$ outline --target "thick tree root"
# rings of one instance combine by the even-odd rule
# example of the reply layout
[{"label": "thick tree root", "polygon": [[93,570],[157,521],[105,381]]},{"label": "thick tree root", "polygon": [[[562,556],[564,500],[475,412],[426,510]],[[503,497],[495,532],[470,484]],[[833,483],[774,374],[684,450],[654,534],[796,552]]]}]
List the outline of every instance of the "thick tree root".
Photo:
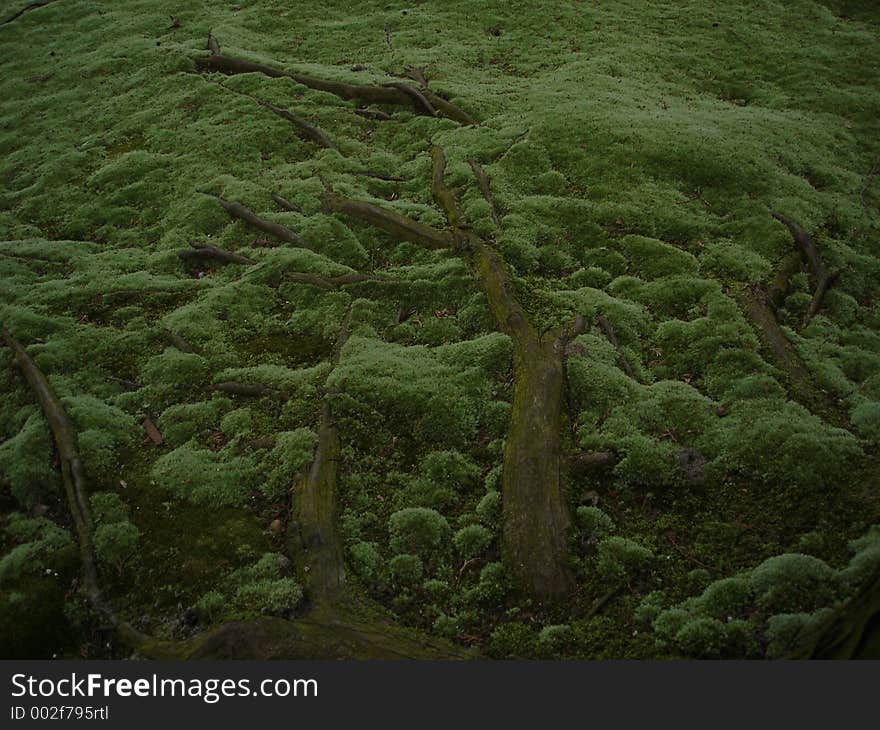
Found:
[{"label": "thick tree root", "polygon": [[[345,584],[345,571],[342,544],[336,528],[336,505],[338,464],[341,457],[340,437],[332,413],[329,400],[325,397],[323,402],[317,444],[309,471],[294,489],[291,507],[295,528],[292,532],[293,553],[299,555],[300,573],[308,589],[310,598],[315,606],[325,608],[338,604]],[[348,340],[351,312],[350,306],[342,322],[330,363],[334,368],[338,365],[343,347]]]},{"label": "thick tree root", "polygon": [[350,199],[328,190],[322,195],[322,207],[325,212],[338,213],[362,220],[390,234],[397,239],[410,242],[430,249],[445,249],[454,247],[455,241],[448,232],[437,230],[394,212],[368,202]]},{"label": "thick tree root", "polygon": [[602,314],[597,317],[597,324],[606,336],[615,349],[618,355],[618,359],[623,370],[632,380],[637,380],[634,372],[632,368],[624,354],[615,330],[611,322]]},{"label": "thick tree root", "polygon": [[796,659],[880,659],[880,569],[873,576],[867,580],[856,595],[841,605],[835,608],[829,617],[814,630],[800,637],[799,646],[789,658]]},{"label": "thick tree root", "polygon": [[224,263],[247,264],[254,264],[256,262],[246,257],[224,250],[212,245],[204,244],[194,241],[190,241],[191,249],[185,249],[178,252],[180,258],[185,260],[201,258],[211,258]]},{"label": "thick tree root", "polygon": [[292,621],[276,618],[261,618],[248,622],[228,623],[202,636],[192,645],[187,658],[200,659],[343,659],[366,660],[459,660],[471,658],[472,653],[414,630],[403,628],[380,614],[357,618],[339,614],[332,610],[313,609],[306,617]]},{"label": "thick tree root", "polygon": [[231,218],[241,220],[252,227],[269,234],[285,242],[300,248],[315,250],[314,246],[300,235],[281,225],[261,218],[241,203],[236,201],[228,201],[219,196],[207,193],[202,193],[215,198]]},{"label": "thick tree root", "polygon": [[776,212],[771,212],[772,216],[786,226],[790,232],[817,283],[811,303],[804,318],[803,325],[806,326],[820,309],[826,292],[838,276],[840,272],[832,272],[827,269],[816,246],[809,234],[795,222],[783,214]]},{"label": "thick tree root", "polygon": [[354,100],[367,104],[381,104],[413,107],[416,112],[433,116],[439,114],[465,125],[472,125],[476,123],[472,117],[450,102],[427,90],[419,90],[402,82],[395,82],[385,85],[350,84],[287,71],[272,66],[218,53],[196,59],[196,67],[202,71],[223,73],[229,75],[245,73],[258,73],[275,78],[290,78],[298,83],[313,89],[326,92],[347,100]]},{"label": "thick tree root", "polygon": [[514,282],[506,266],[496,251],[471,230],[461,226],[461,217],[455,197],[443,184],[446,161],[442,149],[432,148],[433,167],[432,190],[435,201],[447,216],[452,231],[438,231],[369,203],[348,199],[326,190],[323,199],[325,210],[344,214],[368,222],[398,238],[430,248],[450,248],[458,250],[469,259],[489,301],[490,308],[499,326],[513,340],[515,383],[513,413],[505,449],[502,476],[503,500],[503,521],[502,548],[507,565],[517,583],[526,590],[540,596],[558,596],[572,590],[575,582],[568,566],[567,534],[572,524],[562,489],[561,464],[562,451],[560,435],[563,415],[564,354],[567,341],[586,326],[583,318],[579,316],[571,327],[546,337],[534,328],[517,298]]}]

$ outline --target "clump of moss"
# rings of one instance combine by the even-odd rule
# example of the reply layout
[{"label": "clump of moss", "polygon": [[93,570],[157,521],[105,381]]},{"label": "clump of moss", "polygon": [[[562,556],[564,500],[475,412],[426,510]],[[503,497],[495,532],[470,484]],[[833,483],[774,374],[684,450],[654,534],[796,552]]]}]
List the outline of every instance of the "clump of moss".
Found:
[{"label": "clump of moss", "polygon": [[456,532],[453,538],[454,545],[460,556],[465,559],[469,559],[477,556],[483,553],[489,546],[493,539],[493,533],[489,530],[481,525],[474,524],[465,526]]},{"label": "clump of moss", "polygon": [[613,520],[603,511],[597,507],[593,506],[579,506],[576,511],[576,519],[579,529],[587,536],[598,540],[613,534],[615,527]]},{"label": "clump of moss", "polygon": [[206,621],[216,621],[222,618],[229,619],[257,613],[292,617],[303,596],[302,587],[292,578],[285,575],[289,561],[278,553],[266,553],[254,563],[231,572],[216,589],[206,594],[193,606]]},{"label": "clump of moss", "polygon": [[274,447],[267,457],[265,466],[268,470],[267,478],[261,487],[262,491],[270,498],[277,498],[285,495],[292,485],[297,474],[301,473],[305,466],[312,462],[317,441],[317,434],[308,428],[301,428],[293,431],[284,431],[276,435]]},{"label": "clump of moss", "polygon": [[52,468],[51,459],[52,441],[44,418],[40,412],[33,410],[16,435],[0,444],[0,473],[15,499],[22,507],[29,508],[46,499],[60,487],[60,475]]},{"label": "clump of moss", "polygon": [[849,543],[853,556],[846,567],[836,570],[817,557],[792,552],[771,557],[752,569],[711,583],[702,593],[664,610],[662,592],[656,591],[646,596],[636,613],[638,620],[650,623],[660,643],[690,657],[750,657],[763,655],[772,658],[787,656],[804,645],[844,599],[855,594],[866,580],[874,577],[880,565],[880,528],[874,526],[862,537]]},{"label": "clump of moss", "polygon": [[501,495],[499,491],[493,489],[488,491],[480,500],[476,506],[475,511],[481,522],[491,527],[495,527],[498,523],[501,516]]},{"label": "clump of moss", "polygon": [[202,505],[213,506],[242,505],[251,491],[259,483],[259,469],[252,458],[235,454],[228,448],[220,452],[215,452],[187,443],[162,456],[154,463],[151,474],[156,483],[176,495]]},{"label": "clump of moss", "polygon": [[190,440],[205,434],[220,423],[221,416],[233,408],[232,400],[224,397],[215,397],[210,400],[191,403],[182,403],[173,405],[165,409],[157,421],[157,426],[165,439],[171,444],[179,446]]},{"label": "clump of moss", "polygon": [[596,570],[600,577],[609,583],[617,584],[638,576],[649,566],[654,557],[654,552],[633,540],[618,536],[603,538],[597,545]]},{"label": "clump of moss", "polygon": [[424,572],[423,565],[421,558],[416,555],[406,554],[400,554],[392,558],[389,562],[388,566],[392,582],[399,588],[411,588],[420,583]]},{"label": "clump of moss", "polygon": [[129,508],[115,492],[103,492],[91,495],[90,501],[95,521],[94,542],[95,554],[100,565],[112,567],[120,574],[127,561],[131,559],[139,546],[141,535],[140,529],[129,521]]},{"label": "clump of moss", "polygon": [[760,254],[748,248],[733,241],[716,241],[707,243],[700,257],[700,265],[718,278],[731,281],[758,282],[764,280],[769,274],[771,270],[771,264]]},{"label": "clump of moss", "polygon": [[733,404],[727,417],[720,419],[697,443],[708,454],[714,456],[712,467],[738,473],[771,486],[786,485],[800,489],[818,491],[840,485],[846,473],[846,465],[859,458],[862,453],[857,440],[847,431],[829,426],[801,406],[791,402],[757,399]]},{"label": "clump of moss", "polygon": [[431,559],[445,549],[451,536],[451,531],[447,520],[437,511],[427,508],[405,508],[392,514],[388,522],[391,549],[396,553],[409,553]]},{"label": "clump of moss", "polygon": [[57,558],[58,554],[73,544],[70,534],[45,517],[29,518],[14,512],[6,519],[3,532],[5,537],[13,546],[0,560],[0,585],[15,580],[26,574],[40,573]]}]

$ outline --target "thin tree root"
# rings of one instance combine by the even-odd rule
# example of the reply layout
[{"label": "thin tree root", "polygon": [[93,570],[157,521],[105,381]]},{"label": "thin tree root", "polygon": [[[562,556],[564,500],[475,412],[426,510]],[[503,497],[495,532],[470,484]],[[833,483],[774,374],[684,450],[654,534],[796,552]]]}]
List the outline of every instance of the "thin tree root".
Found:
[{"label": "thin tree root", "polygon": [[809,234],[795,222],[783,214],[776,212],[771,212],[772,216],[788,228],[795,242],[798,246],[812,274],[817,282],[813,297],[803,322],[803,326],[806,326],[820,309],[826,292],[837,278],[840,272],[828,270],[823,261],[819,251]]},{"label": "thin tree root", "polygon": [[619,361],[624,372],[632,379],[637,380],[633,369],[624,355],[623,351],[615,330],[611,322],[600,314],[597,318],[597,323],[617,352]]},{"label": "thin tree root", "polygon": [[285,242],[300,248],[315,250],[315,246],[295,232],[279,224],[261,218],[248,208],[239,202],[235,201],[228,201],[219,196],[204,192],[202,193],[215,198],[231,218],[241,220],[252,227],[276,237]]},{"label": "thin tree root", "polygon": [[491,191],[490,181],[488,176],[480,165],[475,159],[471,158],[469,162],[478,186],[484,198],[490,207],[490,212],[493,223],[497,226],[501,226],[501,217],[493,195]]},{"label": "thin tree root", "polygon": [[224,263],[246,264],[248,265],[257,263],[253,260],[235,253],[224,250],[212,245],[202,243],[195,241],[190,241],[191,248],[182,250],[178,252],[178,256],[182,259],[186,260],[198,258],[211,258]]},{"label": "thin tree root", "polygon": [[322,196],[322,209],[328,213],[339,213],[363,220],[401,240],[408,241],[427,248],[436,249],[452,248],[456,244],[453,236],[446,232],[437,230],[394,212],[367,202],[347,198],[326,189]]},{"label": "thin tree root", "polygon": [[303,209],[296,204],[277,194],[272,193],[271,196],[273,200],[281,209],[289,212],[304,213]]}]

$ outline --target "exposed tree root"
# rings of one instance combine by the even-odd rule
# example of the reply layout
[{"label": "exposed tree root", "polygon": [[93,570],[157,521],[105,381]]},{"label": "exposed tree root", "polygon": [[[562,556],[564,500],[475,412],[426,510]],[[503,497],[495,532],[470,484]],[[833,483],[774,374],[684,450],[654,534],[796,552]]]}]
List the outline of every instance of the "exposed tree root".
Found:
[{"label": "exposed tree root", "polygon": [[164,330],[164,333],[168,341],[175,347],[182,352],[190,354],[198,354],[197,350],[186,340],[178,334],[170,330]]},{"label": "exposed tree root", "polygon": [[801,270],[801,265],[802,261],[800,252],[793,252],[785,258],[768,284],[766,289],[768,298],[776,311],[783,306],[786,297],[790,288],[790,281],[792,277]]},{"label": "exposed tree root", "polygon": [[248,264],[254,264],[256,262],[246,257],[219,248],[215,246],[194,241],[190,241],[191,249],[185,249],[178,252],[180,258],[185,260],[197,258],[211,258],[219,261],[223,263]]},{"label": "exposed tree root", "polygon": [[428,83],[425,73],[425,70],[414,66],[405,66],[404,69],[405,75],[418,83],[420,88],[427,89]]},{"label": "exposed tree root", "polygon": [[367,119],[382,121],[389,121],[393,119],[393,116],[384,111],[366,108],[357,108],[354,113]]},{"label": "exposed tree root", "polygon": [[785,225],[789,230],[794,240],[798,246],[809,268],[817,283],[812,300],[804,319],[803,325],[806,326],[820,309],[826,292],[840,273],[832,272],[827,269],[816,246],[809,234],[795,222],[783,214],[776,212],[771,212],[772,216]]},{"label": "exposed tree root", "polygon": [[252,227],[276,237],[285,242],[301,248],[314,250],[314,246],[300,235],[281,225],[261,218],[245,206],[237,201],[228,201],[219,196],[208,193],[203,193],[217,200],[231,218],[241,220],[245,222]]},{"label": "exposed tree root", "polygon": [[313,142],[322,148],[331,149],[339,151],[337,145],[319,128],[289,110],[278,107],[259,97],[251,97],[265,108],[291,123],[295,126],[302,137]]},{"label": "exposed tree root", "polygon": [[438,116],[437,111],[428,99],[424,96],[422,92],[408,84],[400,82],[390,82],[385,85],[389,87],[398,89],[411,98],[415,107],[425,115],[434,117]]},{"label": "exposed tree root", "polygon": [[296,212],[301,214],[304,212],[302,208],[294,203],[279,195],[273,193],[271,196],[273,200],[280,208],[289,212]]},{"label": "exposed tree root", "polygon": [[416,112],[436,116],[438,113],[466,125],[476,124],[473,118],[461,109],[431,92],[417,89],[402,82],[393,82],[387,85],[350,84],[287,71],[275,67],[220,53],[212,53],[212,55],[195,59],[196,66],[200,71],[218,72],[230,75],[245,73],[260,73],[273,78],[290,78],[298,83],[313,89],[326,92],[347,100],[354,100],[367,104],[381,104],[413,107]]},{"label": "exposed tree root", "polygon": [[812,631],[800,637],[799,646],[789,657],[795,659],[880,659],[880,570],[876,570],[872,577],[867,580],[856,595],[841,605],[836,607],[825,621]]},{"label": "exposed tree root", "polygon": [[435,660],[468,659],[472,654],[441,640],[432,638],[414,630],[403,628],[380,614],[363,619],[339,615],[331,610],[313,609],[306,617],[292,621],[276,618],[261,618],[246,622],[228,623],[202,636],[192,645],[187,658],[200,659],[342,659],[375,660],[431,659]]},{"label": "exposed tree root", "polygon": [[619,459],[618,455],[612,452],[583,452],[573,456],[569,460],[569,468],[573,476],[577,477],[581,477],[612,468],[618,463]]},{"label": "exposed tree root", "polygon": [[[329,400],[326,396],[323,401],[317,444],[310,469],[303,479],[294,488],[291,509],[294,519],[293,542],[294,553],[299,555],[300,570],[312,601],[317,607],[326,608],[338,603],[345,581],[345,570],[342,546],[336,527],[337,474],[341,451],[339,434],[331,409]],[[341,324],[331,359],[332,368],[339,364],[342,349],[349,338],[351,311],[350,305]]]},{"label": "exposed tree root", "polygon": [[334,212],[357,218],[387,232],[397,239],[410,242],[430,249],[444,249],[454,247],[454,238],[447,232],[437,230],[394,212],[365,201],[352,200],[326,189],[322,197],[322,206],[325,212]]},{"label": "exposed tree root", "polygon": [[26,13],[46,6],[55,0],[41,0],[29,4],[24,7],[5,20],[0,23],[0,25],[5,25],[12,22]]},{"label": "exposed tree root", "polygon": [[597,317],[597,323],[600,328],[614,347],[618,355],[618,359],[622,368],[627,375],[634,380],[638,380],[632,368],[624,354],[615,330],[611,322],[602,314]]},{"label": "exposed tree root", "polygon": [[326,277],[315,274],[295,272],[285,272],[283,275],[285,279],[298,283],[308,284],[326,290],[338,289],[345,286],[368,282],[384,282],[391,280],[387,277],[376,275],[357,273],[353,273],[330,277]]},{"label": "exposed tree root", "polygon": [[496,226],[501,226],[501,217],[493,196],[488,176],[478,162],[474,159],[470,159],[469,163],[473,172],[479,188],[484,198],[490,206],[490,212],[492,220]]},{"label": "exposed tree root", "polygon": [[217,55],[221,54],[221,50],[220,45],[217,39],[209,32],[206,45],[206,50],[210,51],[211,55]]},{"label": "exposed tree root", "polygon": [[447,216],[452,231],[439,231],[369,203],[345,198],[328,190],[323,197],[325,210],[344,214],[368,222],[398,238],[430,248],[453,248],[470,259],[474,270],[488,298],[490,307],[500,327],[513,340],[515,383],[513,411],[505,449],[502,476],[504,518],[502,540],[504,557],[516,583],[538,596],[558,596],[572,589],[575,582],[568,566],[567,535],[571,522],[562,488],[561,469],[562,452],[560,434],[563,416],[564,354],[567,341],[585,327],[584,318],[578,317],[572,326],[550,334],[538,332],[529,320],[517,297],[514,282],[505,264],[497,253],[470,229],[463,227],[455,197],[443,183],[446,161],[442,150],[435,146],[432,150],[433,167],[432,190],[435,201]]},{"label": "exposed tree root", "polygon": [[94,549],[94,523],[80,454],[77,431],[47,379],[20,344],[4,327],[0,326],[0,335],[15,356],[15,361],[37,399],[50,428],[57,451],[67,503],[74,525],[78,542],[82,576],[82,588],[88,603],[96,613],[109,623],[123,642],[132,648],[145,654],[158,657],[174,654],[173,643],[159,641],[141,632],[119,617],[105,601],[100,587]]},{"label": "exposed tree root", "polygon": [[842,425],[847,424],[847,417],[830,401],[829,396],[814,385],[811,374],[794,346],[783,331],[778,322],[767,291],[763,286],[757,285],[738,293],[737,299],[746,316],[758,332],[772,362],[788,377],[790,394],[795,400],[833,424]]}]

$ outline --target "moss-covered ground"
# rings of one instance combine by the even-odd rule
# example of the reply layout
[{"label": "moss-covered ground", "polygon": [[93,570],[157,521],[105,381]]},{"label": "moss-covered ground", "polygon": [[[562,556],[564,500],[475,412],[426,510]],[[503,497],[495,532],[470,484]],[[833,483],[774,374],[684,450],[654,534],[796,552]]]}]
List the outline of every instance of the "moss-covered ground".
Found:
[{"label": "moss-covered ground", "polygon": [[[313,458],[323,398],[329,398],[342,442],[338,523],[351,579],[400,622],[497,657],[779,656],[796,644],[798,632],[857,590],[880,566],[880,462],[880,12],[874,3],[840,0],[475,2],[204,2],[55,0],[0,27],[0,320],[46,374],[77,427],[97,519],[96,548],[108,597],[124,618],[161,638],[185,638],[208,626],[261,613],[294,617],[309,609],[286,553],[290,492]],[[457,253],[423,249],[320,209],[322,183],[440,228],[445,220],[431,200],[431,143],[443,146],[466,223],[492,243],[514,272],[518,296],[538,327],[558,327],[578,312],[591,325],[567,346],[565,454],[614,453],[604,467],[566,470],[566,495],[576,526],[569,537],[576,591],[564,600],[539,602],[512,586],[501,556],[501,465],[514,388],[511,340],[499,332],[477,280]],[[8,349],[0,347],[0,656],[107,656],[118,652],[76,597],[77,561],[49,430]],[[405,66],[421,68],[430,85],[481,122],[473,127],[391,106],[385,121],[359,116],[354,103],[280,77],[196,73],[210,30],[225,53],[326,78],[366,83],[403,79]],[[810,232],[828,267],[839,273],[815,318],[803,325],[815,283],[806,269],[794,275],[776,315],[806,367],[817,399],[802,397],[742,307],[743,297],[769,281],[796,244],[770,211],[783,211]],[[285,245],[228,217],[214,196],[237,201],[310,240],[314,251]],[[251,97],[289,109],[323,130],[339,149],[321,149]],[[288,271],[338,276],[355,270],[387,276],[331,291],[286,278]],[[180,260],[191,239],[245,255],[252,265]],[[486,169],[501,218],[499,227],[472,176],[470,159]],[[215,390],[228,381],[269,386],[272,394],[254,398]],[[334,368],[333,346],[349,308],[351,333]],[[27,3],[1,0],[0,16],[7,18]],[[272,193],[295,203],[303,212],[280,209]],[[596,321],[612,321],[619,349]],[[142,426],[146,420],[163,436],[158,444]]]}]

